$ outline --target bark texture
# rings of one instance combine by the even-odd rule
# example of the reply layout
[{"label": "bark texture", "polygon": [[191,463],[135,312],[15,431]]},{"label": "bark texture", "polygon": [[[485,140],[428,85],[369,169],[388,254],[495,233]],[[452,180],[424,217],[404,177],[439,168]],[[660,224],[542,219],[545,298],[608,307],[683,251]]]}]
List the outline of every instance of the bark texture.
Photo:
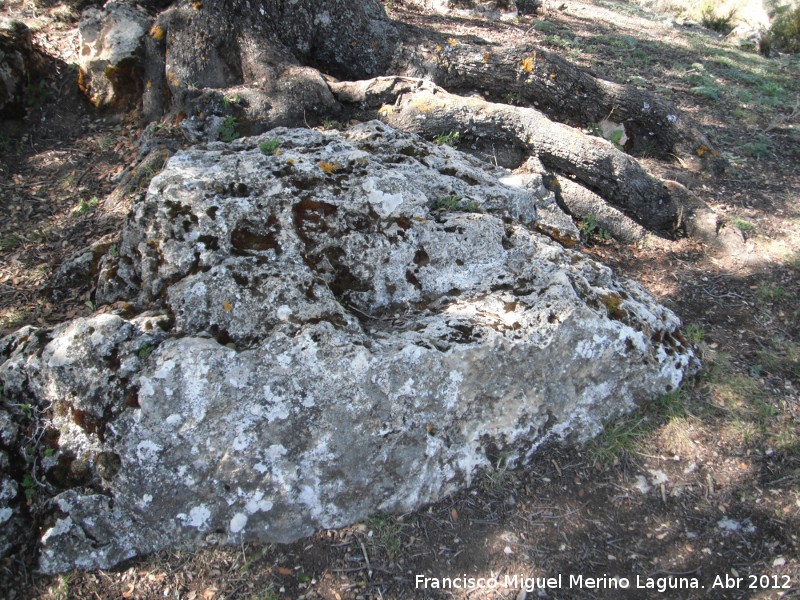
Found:
[{"label": "bark texture", "polygon": [[717,171],[724,169],[724,163],[711,142],[694,122],[670,102],[629,85],[623,85],[599,79],[555,54],[533,45],[500,48],[476,41],[463,41],[449,38],[441,43],[420,45],[406,55],[407,64],[412,65],[405,73],[430,78],[448,91],[459,93],[477,90],[488,99],[498,102],[513,103],[535,107],[555,120],[584,127],[607,118],[623,123],[630,142],[627,149],[634,153],[645,152],[666,157],[675,154],[698,162],[702,169]]},{"label": "bark texture", "polygon": [[148,62],[144,114],[152,120],[168,109],[187,112],[211,101],[202,90],[217,90],[247,85],[258,90],[262,98],[254,101],[258,112],[274,123],[302,118],[304,109],[319,111],[331,110],[318,70],[348,79],[371,77],[383,73],[390,63],[398,35],[377,0],[331,0],[322,4],[309,0],[264,1],[253,4],[245,0],[211,0],[203,3],[175,4],[159,15],[147,39]]},{"label": "bark texture", "polygon": [[[376,109],[381,120],[396,128],[430,137],[457,131],[464,146],[491,157],[502,146],[507,160],[532,156],[556,174],[572,178],[646,228],[670,236],[683,231],[687,220],[707,207],[677,183],[670,189],[642,168],[634,158],[617,149],[608,141],[584,134],[577,129],[552,121],[535,109],[488,102],[479,97],[465,97],[452,94],[429,82],[411,78],[386,77],[369,81],[334,83],[330,85],[339,101],[369,109]],[[618,215],[606,211],[609,223],[615,220],[619,222],[618,230],[625,238],[638,237],[638,229]],[[567,192],[570,197],[583,197],[572,205],[573,211],[593,204],[570,183]],[[561,193],[561,179],[552,179],[552,187]],[[515,164],[505,166],[518,167],[524,160],[520,160]]]}]

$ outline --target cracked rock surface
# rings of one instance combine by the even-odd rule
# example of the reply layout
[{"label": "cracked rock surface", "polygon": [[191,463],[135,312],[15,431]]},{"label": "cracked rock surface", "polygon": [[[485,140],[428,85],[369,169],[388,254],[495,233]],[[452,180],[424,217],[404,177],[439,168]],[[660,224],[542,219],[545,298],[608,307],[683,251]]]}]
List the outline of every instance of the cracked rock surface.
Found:
[{"label": "cracked rock surface", "polygon": [[[503,455],[524,462],[545,439],[585,440],[600,431],[602,421],[631,410],[635,404],[676,388],[695,361],[679,330],[679,320],[633,282],[617,280],[609,269],[537,233],[537,203],[553,204],[535,178],[517,179],[460,153],[371,121],[342,133],[281,129],[228,144],[213,143],[178,153],[152,181],[146,198],[134,207],[115,256],[106,256],[100,276],[97,304],[125,301],[131,318],[107,313],[66,323],[50,331],[27,328],[2,341],[0,374],[7,398],[46,409],[49,449],[37,468],[49,496],[40,544],[40,567],[47,572],[111,566],[128,558],[162,549],[257,540],[284,542],[363,519],[376,511],[408,511],[455,491]],[[18,500],[2,497],[1,515],[19,513]]]}]

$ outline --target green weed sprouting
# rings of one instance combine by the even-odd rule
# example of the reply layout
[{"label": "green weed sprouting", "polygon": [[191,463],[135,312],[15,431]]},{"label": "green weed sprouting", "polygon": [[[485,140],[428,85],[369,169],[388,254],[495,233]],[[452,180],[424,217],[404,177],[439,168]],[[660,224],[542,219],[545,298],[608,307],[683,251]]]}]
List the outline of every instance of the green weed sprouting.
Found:
[{"label": "green weed sprouting", "polygon": [[460,140],[460,133],[454,130],[452,131],[435,136],[433,140],[436,145],[443,146],[448,146],[456,148]]},{"label": "green weed sprouting", "polygon": [[266,155],[273,155],[282,142],[279,139],[273,138],[264,142],[259,145],[259,149],[262,153]]},{"label": "green weed sprouting", "polygon": [[79,199],[78,205],[72,210],[72,214],[77,216],[81,216],[93,210],[98,206],[99,202],[97,196],[93,196],[87,201],[83,199],[84,198]]},{"label": "green weed sprouting", "polygon": [[219,139],[224,142],[230,142],[240,137],[238,129],[238,122],[236,118],[232,116],[226,116],[222,123],[219,130]]}]

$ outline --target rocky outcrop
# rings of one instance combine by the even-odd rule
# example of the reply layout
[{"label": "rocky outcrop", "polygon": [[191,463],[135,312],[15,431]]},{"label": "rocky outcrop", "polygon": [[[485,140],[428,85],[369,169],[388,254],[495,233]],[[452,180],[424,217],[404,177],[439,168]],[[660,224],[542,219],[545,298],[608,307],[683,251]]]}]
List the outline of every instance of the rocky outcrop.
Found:
[{"label": "rocky outcrop", "polygon": [[84,11],[79,27],[80,38],[79,87],[96,107],[123,110],[131,108],[141,101],[143,90],[143,75],[144,37],[150,27],[151,19],[145,10],[133,4],[112,0],[100,8],[90,8]]},{"label": "rocky outcrop", "polygon": [[342,133],[281,129],[228,144],[216,142],[177,153],[151,182],[146,199],[136,205],[120,239],[119,256],[105,258],[96,300],[117,310],[63,324],[51,331],[27,329],[4,341],[0,375],[7,398],[31,403],[49,415],[37,469],[37,493],[48,495],[40,543],[41,568],[47,572],[109,566],[136,555],[166,548],[257,540],[283,542],[359,520],[377,511],[407,511],[468,485],[476,473],[500,460],[524,461],[547,439],[585,440],[600,431],[603,420],[631,410],[638,402],[677,388],[694,361],[675,316],[633,283],[616,279],[610,270],[538,233],[536,202],[552,200],[535,177],[515,177],[457,152],[371,121]]},{"label": "rocky outcrop", "polygon": [[42,61],[33,46],[31,30],[21,22],[3,18],[0,22],[0,119],[14,119],[24,117],[26,112],[26,103],[25,92],[29,84],[33,83],[41,67]]}]

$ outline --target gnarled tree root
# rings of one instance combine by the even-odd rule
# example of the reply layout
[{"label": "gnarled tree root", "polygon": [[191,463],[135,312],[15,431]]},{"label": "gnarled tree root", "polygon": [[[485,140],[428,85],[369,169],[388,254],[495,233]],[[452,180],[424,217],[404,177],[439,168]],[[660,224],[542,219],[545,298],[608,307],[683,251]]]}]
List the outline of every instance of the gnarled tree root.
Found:
[{"label": "gnarled tree root", "polygon": [[364,81],[330,83],[331,90],[340,103],[358,106],[361,110],[375,110],[380,119],[393,127],[431,137],[458,131],[461,148],[493,156],[501,148],[508,167],[517,167],[528,157],[536,157],[545,168],[556,174],[563,187],[559,191],[567,211],[579,217],[591,214],[602,219],[597,223],[624,241],[634,241],[643,235],[643,228],[665,237],[674,237],[683,233],[697,233],[698,227],[709,228],[714,218],[713,211],[684,187],[674,182],[667,184],[650,174],[632,157],[619,150],[608,141],[584,134],[580,130],[552,121],[535,109],[492,103],[477,97],[464,97],[452,94],[430,82],[414,78],[398,77],[381,77]]},{"label": "gnarled tree root", "polygon": [[634,153],[643,152],[665,158],[676,156],[696,164],[699,169],[717,172],[723,171],[727,163],[715,150],[712,143],[693,120],[668,101],[630,85],[624,85],[597,78],[558,55],[533,45],[526,45],[507,48],[497,47],[475,40],[449,38],[438,43],[421,43],[403,48],[402,62],[394,72],[428,78],[452,93],[478,92],[491,101],[535,107],[556,121],[586,128],[607,118],[624,126],[628,141],[625,147]]}]

